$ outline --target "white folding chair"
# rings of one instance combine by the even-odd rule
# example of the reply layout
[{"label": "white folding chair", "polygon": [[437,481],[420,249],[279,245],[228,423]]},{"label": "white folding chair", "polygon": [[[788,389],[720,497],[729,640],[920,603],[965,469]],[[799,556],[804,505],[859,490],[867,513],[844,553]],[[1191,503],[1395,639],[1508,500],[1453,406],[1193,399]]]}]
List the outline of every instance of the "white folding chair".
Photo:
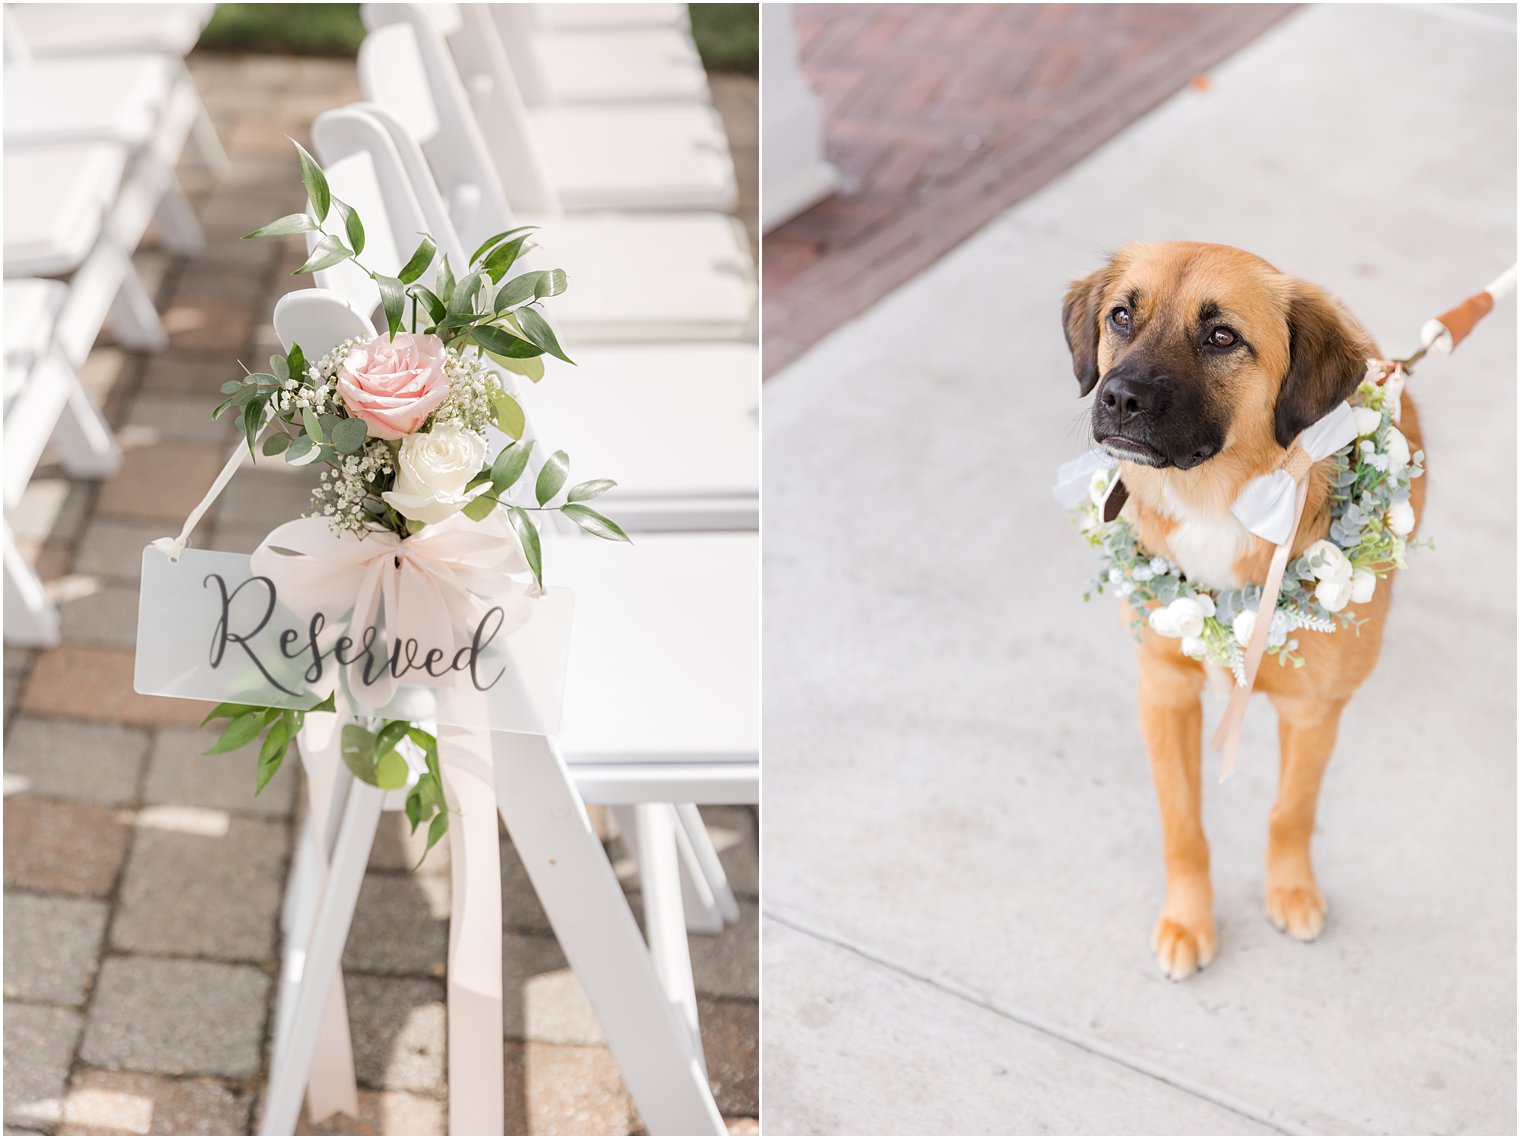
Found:
[{"label": "white folding chair", "polygon": [[158,351],[167,341],[155,309],[129,257],[161,203],[170,175],[160,164],[134,164],[125,149],[119,145],[90,143],[24,148],[4,155],[4,277],[70,277],[69,292],[56,323],[56,336],[70,361],[81,363],[109,316],[122,343],[143,351]]},{"label": "white folding chair", "polygon": [[[645,536],[631,549],[587,539],[547,539],[545,571],[578,593],[563,731],[558,739],[495,733],[491,756],[466,756],[466,771],[448,774],[457,809],[475,800],[453,823],[468,854],[456,847],[455,891],[472,891],[476,907],[462,919],[484,937],[493,923],[499,938],[499,892],[480,885],[496,855],[494,817],[486,829],[478,811],[483,766],[493,766],[498,805],[566,953],[596,1007],[609,1042],[646,1121],[657,1133],[722,1133],[702,1069],[679,868],[682,822],[674,803],[754,803],[758,795],[758,546],[754,535]],[[325,1086],[312,1089],[328,1107],[352,1102],[352,1068],[345,1031],[339,960],[385,794],[354,781],[336,754],[332,717],[313,717],[300,749],[314,804],[298,846],[285,913],[287,950],[263,1134],[289,1134],[312,1063],[320,1057]],[[637,834],[650,943],[644,944],[584,811],[583,799],[637,807]],[[274,320],[283,340],[315,353],[370,330],[363,315],[344,300],[315,289],[282,300]],[[489,1131],[492,1094],[499,1131],[500,1087],[475,1088],[461,1074],[450,1116],[454,1134]],[[480,1023],[461,1022],[457,1040],[451,1018],[451,1054],[482,1061]],[[485,981],[451,976],[451,985]]]},{"label": "white folding chair", "polygon": [[[154,4],[88,3],[75,4],[33,3],[4,5],[6,64],[80,57],[94,59],[100,64],[108,57],[147,54],[177,63],[183,82],[176,84],[174,107],[178,113],[188,108],[189,143],[196,158],[210,170],[225,170],[228,163],[214,127],[183,65],[183,59],[195,46],[216,5],[197,3]],[[82,87],[103,102],[116,97],[95,78],[87,76]],[[36,97],[22,101],[28,111],[50,113]],[[14,104],[8,92],[7,104]]]},{"label": "white folding chair", "polygon": [[[539,384],[520,383],[520,401],[545,440],[568,451],[584,469],[614,471],[621,484],[603,499],[609,513],[631,529],[754,529],[758,523],[757,348],[752,344],[678,344],[580,349],[567,331],[567,346],[578,367],[547,360],[545,379]],[[437,192],[425,170],[415,182],[382,116],[358,105],[322,114],[313,126],[313,142],[336,194],[356,207],[369,224],[363,261],[378,271],[394,273],[410,254],[418,231],[429,230],[460,273],[465,252],[443,211]],[[348,263],[316,273],[319,285],[337,290],[368,314],[375,295],[373,284]],[[558,250],[558,229],[549,229],[543,238],[551,250]],[[572,277],[572,294],[582,278]]]},{"label": "white folding chair", "polygon": [[[524,213],[512,208],[457,71],[436,31],[425,21],[379,27],[360,45],[360,79],[371,102],[384,108],[415,185],[434,181],[460,243],[470,250],[491,235],[521,224],[541,224],[555,233],[556,263],[577,281],[574,290],[555,302],[555,315],[567,333],[580,340],[754,339],[755,279],[743,228],[736,219],[720,214],[608,214]],[[424,91],[408,78],[421,70],[431,77]],[[681,282],[678,287],[662,288],[659,281]]]},{"label": "white folding chair", "polygon": [[179,255],[194,255],[204,244],[197,218],[177,179],[175,169],[198,117],[205,113],[184,63],[166,55],[140,55],[57,58],[8,65],[4,70],[4,146],[8,156],[26,147],[93,142],[124,146],[138,177],[149,176],[163,189],[155,213],[164,245]]},{"label": "white folding chair", "polygon": [[[708,103],[710,94],[703,63],[688,33],[676,26],[561,32],[544,29],[526,4],[500,3],[487,5],[524,102],[531,107],[573,104],[614,104],[674,102]],[[488,56],[472,57],[455,52],[468,86],[497,82],[485,69]],[[479,72],[468,66],[466,60],[478,58],[483,66]]]},{"label": "white folding chair", "polygon": [[166,53],[182,57],[190,53],[214,11],[214,3],[121,4],[117,3],[19,3],[5,5],[8,42],[13,29],[24,40],[27,50],[35,56],[106,55],[128,52]]},{"label": "white folding chair", "polygon": [[[600,209],[641,210],[680,209],[731,210],[737,201],[736,181],[720,116],[710,108],[695,104],[583,107],[562,106],[529,108],[523,100],[489,14],[474,5],[364,4],[362,12],[370,30],[392,23],[409,22],[420,34],[425,26],[466,43],[469,52],[494,44],[489,89],[480,90],[476,111],[485,126],[497,168],[513,199],[527,209],[542,211]],[[534,161],[524,164],[523,154],[534,154]]]},{"label": "white folding chair", "polygon": [[687,5],[683,3],[536,3],[524,5],[539,25],[548,30],[570,32],[657,28],[673,28],[689,32],[690,24]]},{"label": "white folding chair", "polygon": [[[98,412],[56,336],[57,323],[68,295],[67,286],[55,281],[17,279],[4,282],[4,503],[7,512],[18,503],[49,441],[56,439],[63,468],[77,477],[105,478],[120,469],[120,453],[108,424]],[[4,618],[8,643],[50,647],[59,643],[59,618],[34,570],[22,553],[6,519],[4,554]]]}]

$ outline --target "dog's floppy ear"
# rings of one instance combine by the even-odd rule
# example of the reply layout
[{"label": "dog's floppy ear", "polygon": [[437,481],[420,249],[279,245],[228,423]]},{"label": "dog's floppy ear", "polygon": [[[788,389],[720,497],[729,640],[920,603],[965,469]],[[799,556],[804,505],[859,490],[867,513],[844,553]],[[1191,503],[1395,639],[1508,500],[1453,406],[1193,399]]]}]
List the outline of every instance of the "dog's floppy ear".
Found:
[{"label": "dog's floppy ear", "polygon": [[1288,368],[1275,404],[1275,437],[1280,446],[1287,448],[1298,434],[1352,394],[1364,376],[1372,347],[1365,335],[1326,292],[1300,282],[1291,296],[1287,320],[1290,340]]},{"label": "dog's floppy ear", "polygon": [[1072,356],[1073,370],[1080,386],[1080,394],[1085,397],[1098,382],[1097,359],[1100,327],[1099,310],[1103,296],[1113,279],[1114,268],[1112,263],[1072,283],[1065,296],[1063,304],[1063,319],[1065,338]]}]

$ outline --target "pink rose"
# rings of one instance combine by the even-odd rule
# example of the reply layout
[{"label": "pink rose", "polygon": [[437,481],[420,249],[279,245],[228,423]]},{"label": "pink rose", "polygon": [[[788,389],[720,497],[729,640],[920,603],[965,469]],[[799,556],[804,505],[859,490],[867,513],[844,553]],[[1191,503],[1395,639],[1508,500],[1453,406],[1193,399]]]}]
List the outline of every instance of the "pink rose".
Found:
[{"label": "pink rose", "polygon": [[393,341],[383,334],[364,345],[352,347],[339,366],[337,388],[350,414],[364,420],[371,438],[398,439],[416,431],[449,394],[450,382],[444,371],[445,347],[438,337],[399,332]]}]

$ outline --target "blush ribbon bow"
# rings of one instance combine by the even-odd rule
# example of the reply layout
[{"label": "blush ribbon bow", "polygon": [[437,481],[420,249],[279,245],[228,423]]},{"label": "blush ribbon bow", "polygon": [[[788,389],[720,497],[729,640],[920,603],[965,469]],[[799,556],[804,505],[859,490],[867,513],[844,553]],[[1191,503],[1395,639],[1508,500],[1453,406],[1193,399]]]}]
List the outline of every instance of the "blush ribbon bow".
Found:
[{"label": "blush ribbon bow", "polygon": [[[1244,684],[1236,686],[1210,745],[1223,752],[1221,782],[1235,771],[1241,725],[1265,647],[1291,549],[1306,502],[1309,472],[1314,464],[1333,455],[1357,438],[1354,416],[1348,403],[1342,401],[1297,436],[1273,471],[1250,480],[1238,495],[1230,510],[1248,531],[1276,546],[1263,588],[1257,618],[1244,660]],[[1088,495],[1093,473],[1114,467],[1116,461],[1106,453],[1095,449],[1061,465],[1052,493],[1063,506],[1074,507]],[[1111,520],[1112,513],[1104,510],[1104,520]]]},{"label": "blush ribbon bow", "polygon": [[[450,660],[460,646],[457,631],[472,629],[490,605],[503,612],[502,634],[522,627],[531,617],[534,595],[532,581],[511,577],[529,570],[517,537],[499,511],[476,523],[457,513],[405,538],[387,530],[373,530],[361,536],[335,534],[322,517],[301,518],[277,527],[261,541],[251,558],[252,572],[270,579],[283,603],[303,614],[352,615],[326,624],[318,645],[324,653],[345,633],[357,640],[384,615],[386,645],[412,640],[430,649],[442,649]],[[398,682],[387,666],[374,684],[365,683],[357,662],[345,666],[350,694],[356,703],[371,709],[383,707],[394,695]]]}]

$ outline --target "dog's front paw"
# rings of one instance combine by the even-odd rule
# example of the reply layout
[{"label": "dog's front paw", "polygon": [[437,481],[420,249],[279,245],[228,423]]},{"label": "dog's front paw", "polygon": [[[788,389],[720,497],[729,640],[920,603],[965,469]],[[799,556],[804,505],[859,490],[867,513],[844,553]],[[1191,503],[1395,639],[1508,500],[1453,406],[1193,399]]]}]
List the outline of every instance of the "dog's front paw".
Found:
[{"label": "dog's front paw", "polygon": [[1306,883],[1274,884],[1269,882],[1266,894],[1265,911],[1268,918],[1277,929],[1298,940],[1307,942],[1315,940],[1323,931],[1327,909],[1326,900],[1312,880]]},{"label": "dog's front paw", "polygon": [[1213,961],[1217,948],[1217,937],[1212,917],[1187,922],[1163,914],[1156,925],[1152,941],[1152,946],[1162,971],[1173,981],[1181,981]]}]

